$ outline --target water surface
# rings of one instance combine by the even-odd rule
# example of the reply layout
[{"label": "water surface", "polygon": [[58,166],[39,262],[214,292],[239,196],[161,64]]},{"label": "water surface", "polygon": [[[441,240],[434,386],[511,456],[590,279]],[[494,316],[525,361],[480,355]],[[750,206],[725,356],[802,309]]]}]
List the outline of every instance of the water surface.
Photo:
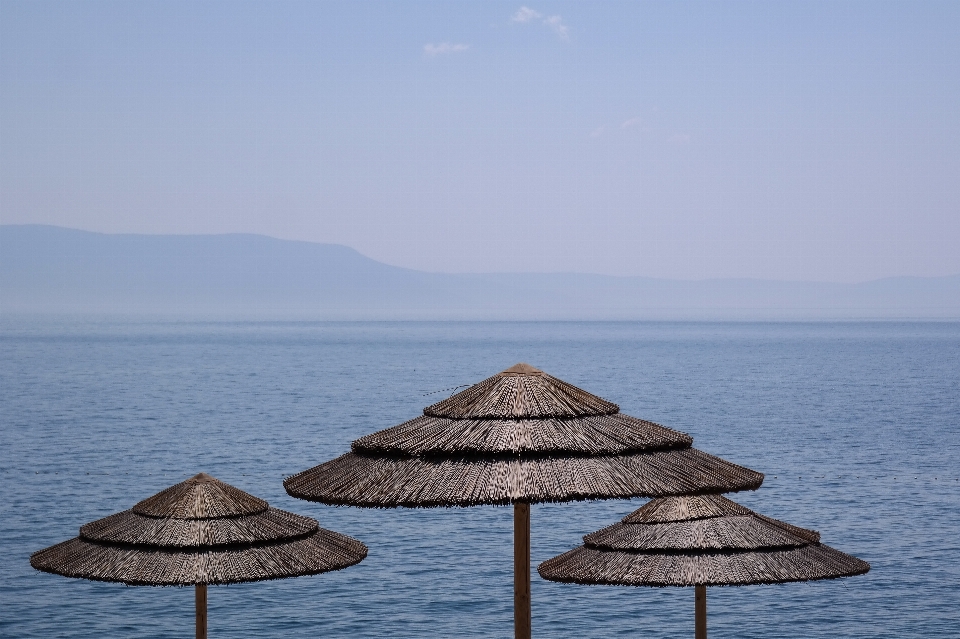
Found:
[{"label": "water surface", "polygon": [[[696,447],[767,474],[762,489],[732,497],[765,514],[820,531],[825,543],[869,561],[874,569],[866,576],[831,582],[709,589],[710,637],[956,637],[960,619],[956,598],[960,572],[960,323],[515,323],[222,323],[5,317],[0,323],[0,545],[0,635],[7,637],[192,637],[193,589],[132,587],[75,580],[34,572],[27,562],[31,552],[76,535],[81,524],[130,507],[134,502],[203,470],[283,508],[315,517],[325,527],[362,539],[371,549],[367,561],[345,571],[298,579],[210,588],[211,637],[512,637],[512,510],[501,507],[425,510],[368,510],[326,507],[287,497],[281,479],[347,451],[351,439],[410,419],[459,384],[471,384],[522,360],[619,404],[624,412],[691,433]],[[533,632],[540,637],[673,637],[693,635],[693,589],[590,587],[546,583],[533,573]],[[646,502],[631,500],[533,506],[532,555],[534,565],[579,543],[582,535],[609,524]]]}]

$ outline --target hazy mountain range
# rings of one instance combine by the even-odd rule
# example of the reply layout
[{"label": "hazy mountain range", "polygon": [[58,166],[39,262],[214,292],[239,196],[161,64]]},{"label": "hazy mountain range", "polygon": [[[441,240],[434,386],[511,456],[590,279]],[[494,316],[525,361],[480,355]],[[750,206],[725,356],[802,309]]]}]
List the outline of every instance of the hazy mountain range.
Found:
[{"label": "hazy mountain range", "polygon": [[0,310],[4,313],[119,313],[278,318],[355,319],[829,319],[960,318],[960,275],[930,278],[900,277],[855,284],[729,279],[689,281],[566,273],[538,274],[443,274],[423,272],[382,264],[345,246],[281,240],[257,235],[111,235],[38,225],[0,225]]}]

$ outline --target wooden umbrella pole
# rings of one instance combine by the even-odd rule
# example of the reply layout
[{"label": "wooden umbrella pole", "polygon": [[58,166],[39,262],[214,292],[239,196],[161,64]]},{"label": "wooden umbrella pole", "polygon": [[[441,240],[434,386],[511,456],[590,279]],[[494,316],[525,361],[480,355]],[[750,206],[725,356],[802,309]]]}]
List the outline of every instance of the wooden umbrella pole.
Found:
[{"label": "wooden umbrella pole", "polygon": [[530,503],[516,502],[514,506],[514,535],[515,599],[514,603],[515,613],[515,639],[530,639],[532,630],[530,587],[531,583],[530,564]]},{"label": "wooden umbrella pole", "polygon": [[695,639],[707,639],[707,619],[706,596],[706,585],[697,585],[695,588]]},{"label": "wooden umbrella pole", "polygon": [[196,625],[196,639],[207,639],[207,584],[196,584],[195,589]]}]

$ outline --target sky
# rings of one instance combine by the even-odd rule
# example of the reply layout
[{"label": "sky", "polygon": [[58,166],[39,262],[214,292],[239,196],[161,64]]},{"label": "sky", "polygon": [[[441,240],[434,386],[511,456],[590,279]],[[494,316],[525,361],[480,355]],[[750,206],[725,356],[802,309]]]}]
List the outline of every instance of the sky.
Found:
[{"label": "sky", "polygon": [[851,282],[894,276],[939,276],[960,272],[960,2],[675,2],[415,2],[201,2],[23,2],[0,0],[0,224],[49,224],[110,233],[258,233],[280,238],[344,244],[388,264],[436,272],[575,272],[685,279],[736,277]]}]

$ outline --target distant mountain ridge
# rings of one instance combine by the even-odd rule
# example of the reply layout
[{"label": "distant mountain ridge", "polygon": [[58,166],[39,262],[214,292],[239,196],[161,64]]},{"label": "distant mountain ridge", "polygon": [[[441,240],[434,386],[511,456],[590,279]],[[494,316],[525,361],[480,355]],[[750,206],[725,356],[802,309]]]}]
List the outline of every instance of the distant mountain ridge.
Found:
[{"label": "distant mountain ridge", "polygon": [[563,273],[553,274],[436,274],[381,264],[346,246],[274,239],[258,235],[110,235],[42,225],[1,225],[0,230],[0,313],[103,313],[189,315],[236,317],[338,319],[615,320],[668,319],[960,319],[960,275],[930,278],[900,277],[855,284],[728,279],[689,281]]}]

